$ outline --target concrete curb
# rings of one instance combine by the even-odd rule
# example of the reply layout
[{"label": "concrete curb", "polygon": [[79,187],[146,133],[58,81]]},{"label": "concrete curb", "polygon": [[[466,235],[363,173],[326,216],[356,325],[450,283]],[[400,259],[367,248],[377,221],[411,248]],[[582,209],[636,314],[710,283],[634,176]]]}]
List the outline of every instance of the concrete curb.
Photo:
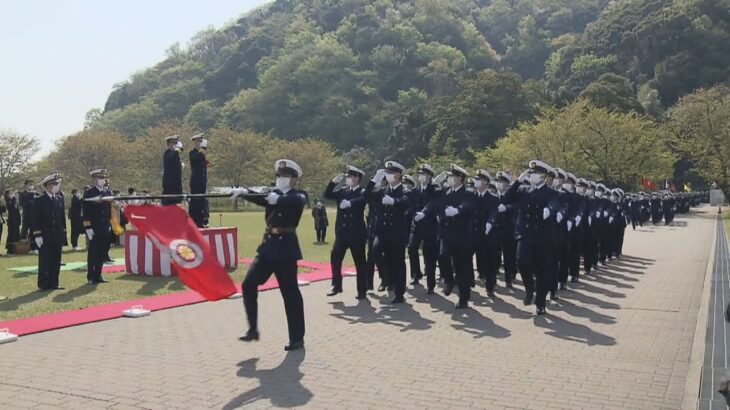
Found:
[{"label": "concrete curb", "polygon": [[707,324],[709,313],[709,302],[711,294],[712,276],[714,270],[717,241],[717,221],[713,233],[708,262],[705,274],[703,289],[697,319],[689,365],[689,369],[683,395],[682,406],[682,410],[694,410],[698,408],[701,382],[702,370],[704,359],[707,329]]}]

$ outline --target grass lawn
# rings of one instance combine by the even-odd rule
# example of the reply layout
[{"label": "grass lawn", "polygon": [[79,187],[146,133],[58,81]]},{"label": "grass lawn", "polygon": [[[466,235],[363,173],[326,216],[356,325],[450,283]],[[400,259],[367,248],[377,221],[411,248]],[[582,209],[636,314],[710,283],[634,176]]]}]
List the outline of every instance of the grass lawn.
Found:
[{"label": "grass lawn", "polygon": [[[14,257],[0,257],[0,296],[4,296],[8,299],[0,301],[0,321],[29,317],[60,311],[74,310],[99,305],[183,291],[187,289],[175,278],[155,277],[120,274],[104,274],[109,283],[95,286],[86,285],[86,271],[66,271],[60,273],[60,283],[66,290],[50,292],[38,292],[36,285],[37,275],[33,273],[24,273],[8,270],[14,267],[37,265],[37,256],[16,256]],[[238,230],[239,257],[252,258],[261,239],[264,226],[264,217],[262,212],[248,212],[244,213],[216,213],[211,216],[211,226],[236,226]],[[322,246],[314,244],[315,238],[312,219],[309,210],[305,210],[298,232],[305,260],[316,262],[328,262],[331,245]],[[69,250],[64,252],[63,262],[85,262],[86,251],[73,252]],[[230,273],[236,282],[240,283],[248,266],[240,265],[238,269]],[[124,257],[124,248],[113,248],[110,253],[111,258]],[[335,212],[331,212],[330,219],[333,231]],[[328,231],[328,242],[332,241],[334,233]],[[345,264],[352,264],[348,254]]]}]

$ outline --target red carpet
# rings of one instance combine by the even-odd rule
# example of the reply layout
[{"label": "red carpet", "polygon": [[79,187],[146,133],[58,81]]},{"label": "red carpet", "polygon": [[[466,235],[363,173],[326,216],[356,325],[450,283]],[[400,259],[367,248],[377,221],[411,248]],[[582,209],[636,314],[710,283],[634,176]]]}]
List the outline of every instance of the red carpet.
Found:
[{"label": "red carpet", "polygon": [[[79,310],[62,312],[22,319],[0,322],[0,328],[8,328],[11,333],[21,336],[31,334],[122,317],[122,311],[136,305],[141,305],[148,310],[155,311],[200,303],[205,301],[199,294],[193,291],[188,291],[166,295],[157,296],[92,307]],[[331,279],[331,272],[329,264],[323,264],[304,261],[300,261],[298,266],[311,269],[310,272],[300,274],[298,279],[315,282]],[[264,291],[278,288],[278,284],[273,274],[269,281],[259,287],[259,290]],[[104,272],[110,272],[106,269],[118,269],[118,266],[106,266]],[[240,258],[240,262],[248,264],[253,260]],[[241,286],[237,285],[239,292]]]}]

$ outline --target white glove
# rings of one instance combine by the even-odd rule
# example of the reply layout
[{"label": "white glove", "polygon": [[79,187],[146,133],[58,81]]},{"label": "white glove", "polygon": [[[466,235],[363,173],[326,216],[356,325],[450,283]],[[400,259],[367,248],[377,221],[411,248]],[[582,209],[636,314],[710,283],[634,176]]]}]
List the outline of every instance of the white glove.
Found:
[{"label": "white glove", "polygon": [[526,170],[519,176],[517,180],[522,183],[522,182],[526,182],[524,181],[528,180],[529,169],[527,170]]},{"label": "white glove", "polygon": [[387,206],[391,206],[394,205],[395,201],[393,198],[388,195],[385,195],[382,200],[382,204]]},{"label": "white glove", "polygon": [[500,213],[506,212],[507,209],[505,205],[503,204],[499,204],[498,208],[497,208]]},{"label": "white glove", "polygon": [[178,141],[175,145],[174,148],[178,150],[181,150],[183,147],[182,142]]},{"label": "white glove", "polygon": [[421,212],[417,212],[414,217],[414,220],[417,222],[419,222],[425,218],[425,213]]},{"label": "white glove", "polygon": [[490,223],[486,223],[486,228],[485,233],[487,236],[490,232],[492,228],[492,224]]},{"label": "white glove", "polygon": [[580,216],[576,216],[575,219],[575,225],[577,228],[580,224],[582,220],[582,217]]},{"label": "white glove", "polygon": [[595,216],[597,217],[595,218],[600,218],[601,213],[599,212],[601,211],[596,211]]},{"label": "white glove", "polygon": [[446,216],[451,217],[453,217],[460,213],[458,209],[451,206],[447,206],[449,207],[446,207],[445,212]]},{"label": "white glove", "polygon": [[550,215],[550,211],[546,206],[543,211],[543,219],[548,219]]},{"label": "white glove", "polygon": [[93,240],[94,234],[93,229],[89,229],[91,228],[87,229],[86,230],[86,234],[89,241]]},{"label": "white glove", "polygon": [[558,224],[559,223],[562,221],[563,217],[562,213],[558,212],[556,216],[556,220]]},{"label": "white glove", "polygon": [[343,182],[345,178],[345,174],[339,174],[332,179],[332,182],[336,184],[339,184]]},{"label": "white glove", "polygon": [[272,192],[266,197],[266,201],[271,205],[276,205],[277,201],[278,202],[280,195],[274,192]]},{"label": "white glove", "polygon": [[609,223],[612,223],[614,219],[615,218],[611,217],[609,219]]},{"label": "white glove", "polygon": [[608,211],[604,210],[603,213],[603,217],[608,217]]},{"label": "white glove", "polygon": [[246,188],[234,188],[231,193],[231,199],[234,199],[239,196],[245,195],[249,193],[249,190]]},{"label": "white glove", "polygon": [[383,169],[378,169],[372,180],[375,184],[379,184],[380,183],[384,180],[386,175],[386,171]]},{"label": "white glove", "polygon": [[38,248],[41,248],[43,245],[43,238],[41,237],[36,237],[35,240],[35,242]]},{"label": "white glove", "polygon": [[445,171],[437,175],[432,181],[432,183],[438,186],[441,186],[446,180],[448,176],[448,173]]},{"label": "white glove", "polygon": [[588,220],[589,226],[592,226],[592,217],[590,216],[589,215]]},{"label": "white glove", "polygon": [[343,209],[347,209],[351,207],[351,201],[345,199],[340,202],[339,208],[345,210]]},{"label": "white glove", "polygon": [[208,141],[207,139],[203,139],[201,142],[201,148],[207,148],[208,146]]},{"label": "white glove", "polygon": [[567,231],[570,232],[572,230],[573,224],[571,221],[567,221]]},{"label": "white glove", "polygon": [[181,161],[181,168],[184,169],[185,167],[185,163]]}]

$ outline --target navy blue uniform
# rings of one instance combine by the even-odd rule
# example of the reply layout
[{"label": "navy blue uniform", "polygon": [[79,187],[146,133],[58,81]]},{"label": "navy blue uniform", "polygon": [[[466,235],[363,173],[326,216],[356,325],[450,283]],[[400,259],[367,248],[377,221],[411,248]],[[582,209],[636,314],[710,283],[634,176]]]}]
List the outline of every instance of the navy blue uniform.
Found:
[{"label": "navy blue uniform", "polygon": [[585,216],[583,236],[584,250],[583,248],[584,268],[586,274],[590,274],[594,266],[596,266],[598,262],[599,248],[599,234],[598,221],[595,213],[600,212],[598,199],[594,197],[587,197],[585,200]]},{"label": "navy blue uniform", "polygon": [[257,329],[258,307],[257,299],[258,295],[258,286],[263,284],[274,274],[277,280],[284,302],[288,326],[289,338],[291,342],[303,341],[305,329],[302,294],[299,289],[297,278],[297,261],[303,258],[296,233],[307,199],[306,192],[299,190],[291,189],[285,193],[278,190],[271,191],[281,196],[275,205],[270,205],[264,197],[258,196],[244,197],[249,201],[265,208],[265,219],[267,228],[261,243],[257,249],[257,255],[248,270],[242,284],[243,296],[243,301],[250,329]]},{"label": "navy blue uniform", "polygon": [[[180,160],[179,151],[169,148],[164,151],[163,158],[162,195],[171,194],[179,195],[183,193],[182,182],[182,164]],[[182,202],[182,197],[176,198],[166,198],[161,200],[161,205],[170,205],[177,204]]]},{"label": "navy blue uniform", "polygon": [[71,243],[74,248],[78,247],[78,237],[84,234],[84,230],[82,216],[83,201],[79,198],[74,195],[71,200],[71,204],[69,210],[68,215],[71,225]]},{"label": "navy blue uniform", "polygon": [[[191,194],[203,194],[207,192],[207,172],[208,162],[206,158],[206,153],[204,149],[195,148],[189,152],[190,171],[191,170],[189,185]],[[190,198],[189,213],[191,218],[196,224],[200,228],[207,226],[209,221],[209,210],[207,198]]]},{"label": "navy blue uniform", "polygon": [[[341,273],[342,263],[347,250],[349,249],[355,263],[357,279],[357,291],[359,295],[364,295],[368,288],[368,275],[366,263],[365,250],[367,238],[367,229],[365,224],[364,213],[366,203],[364,195],[364,189],[358,186],[354,188],[347,187],[337,190],[335,182],[330,182],[326,188],[324,195],[325,198],[336,201],[337,205],[337,213],[335,225],[335,239],[331,253],[332,281],[333,288],[342,291],[342,277]],[[346,200],[352,205],[345,209],[340,209],[340,204]]]},{"label": "navy blue uniform", "polygon": [[64,202],[62,196],[44,193],[33,200],[32,215],[31,239],[35,242],[35,238],[43,238],[43,244],[38,250],[38,274],[37,285],[40,290],[55,289],[59,286],[59,275],[63,244],[66,239],[66,223]]},{"label": "navy blue uniform", "polygon": [[[487,191],[481,193],[477,191],[473,193],[473,201],[474,205],[473,210],[474,215],[473,226],[473,253],[476,254],[476,269],[479,274],[485,281],[485,286],[488,293],[491,296],[495,290],[500,261],[499,245],[500,235],[499,228],[495,229],[496,217],[498,213],[499,199]],[[492,227],[488,235],[486,232],[486,224],[489,223]]]},{"label": "navy blue uniform", "polygon": [[659,223],[662,219],[662,211],[663,213],[662,204],[662,200],[659,198],[652,198],[650,202],[651,218],[653,224],[655,225]]},{"label": "navy blue uniform", "polygon": [[[435,210],[439,220],[440,247],[439,252],[439,269],[449,292],[455,283],[459,288],[459,303],[462,304],[470,301],[471,287],[473,280],[473,272],[471,265],[473,250],[473,197],[463,185],[457,189],[449,188],[440,199]],[[459,213],[454,216],[447,216],[445,211],[448,206],[458,209]],[[426,213],[431,213],[430,208]]]},{"label": "navy blue uniform", "polygon": [[504,212],[498,212],[494,219],[494,226],[492,229],[498,240],[499,253],[501,253],[502,259],[504,265],[505,281],[508,287],[512,287],[512,282],[515,278],[517,271],[517,259],[516,252],[517,246],[515,225],[517,214],[517,208],[515,204],[510,203],[502,193],[497,193],[498,202],[506,208]]},{"label": "navy blue uniform", "polygon": [[674,217],[674,212],[675,200],[672,198],[666,198],[661,201],[662,207],[662,211],[665,221],[665,225],[669,225],[673,221]]},{"label": "navy blue uniform", "polygon": [[20,239],[21,215],[18,204],[18,199],[15,197],[11,198],[5,197],[7,209],[7,228],[6,249],[10,250],[10,243],[17,243]]},{"label": "navy blue uniform", "polygon": [[[107,257],[110,246],[111,234],[110,220],[111,216],[111,203],[107,202],[103,202],[83,201],[83,225],[84,229],[93,229],[93,236],[88,245],[87,254],[87,281],[94,283],[99,283],[102,279],[102,268]],[[84,193],[84,198],[92,198],[100,196],[110,196],[111,192],[107,188],[101,189],[95,185]]]},{"label": "navy blue uniform", "polygon": [[[34,199],[39,195],[33,191],[23,191],[18,194],[18,203],[22,212],[22,222],[20,230],[20,237],[23,239],[29,239],[29,231],[32,226],[32,206]],[[35,249],[35,243],[32,243],[32,249]]]},{"label": "navy blue uniform", "polygon": [[[389,186],[382,190],[374,191],[374,183],[370,180],[365,191],[366,198],[371,199],[376,211],[374,231],[375,231],[375,242],[382,253],[382,260],[388,276],[388,284],[393,286],[396,298],[402,298],[405,293],[406,279],[405,250],[408,241],[410,222],[408,218],[411,205],[409,196],[401,183],[395,187]],[[394,205],[382,205],[382,199],[386,194],[395,200]]]},{"label": "navy blue uniform", "polygon": [[569,212],[566,217],[572,224],[572,228],[568,235],[569,246],[568,267],[568,273],[573,280],[577,280],[579,275],[580,263],[580,258],[583,251],[583,242],[589,227],[586,208],[586,198],[576,193],[571,193],[571,204]]},{"label": "navy blue uniform", "polygon": [[[435,288],[436,282],[435,274],[438,255],[438,224],[436,217],[433,213],[428,213],[422,220],[418,221],[413,220],[410,230],[408,246],[408,253],[410,265],[410,273],[415,283],[424,276],[420,266],[419,247],[423,249],[424,266],[425,274],[427,281],[427,288],[430,292]],[[419,187],[410,192],[414,214],[422,211],[428,207],[433,205],[438,198],[440,192],[435,184],[431,184],[426,187]]]}]

